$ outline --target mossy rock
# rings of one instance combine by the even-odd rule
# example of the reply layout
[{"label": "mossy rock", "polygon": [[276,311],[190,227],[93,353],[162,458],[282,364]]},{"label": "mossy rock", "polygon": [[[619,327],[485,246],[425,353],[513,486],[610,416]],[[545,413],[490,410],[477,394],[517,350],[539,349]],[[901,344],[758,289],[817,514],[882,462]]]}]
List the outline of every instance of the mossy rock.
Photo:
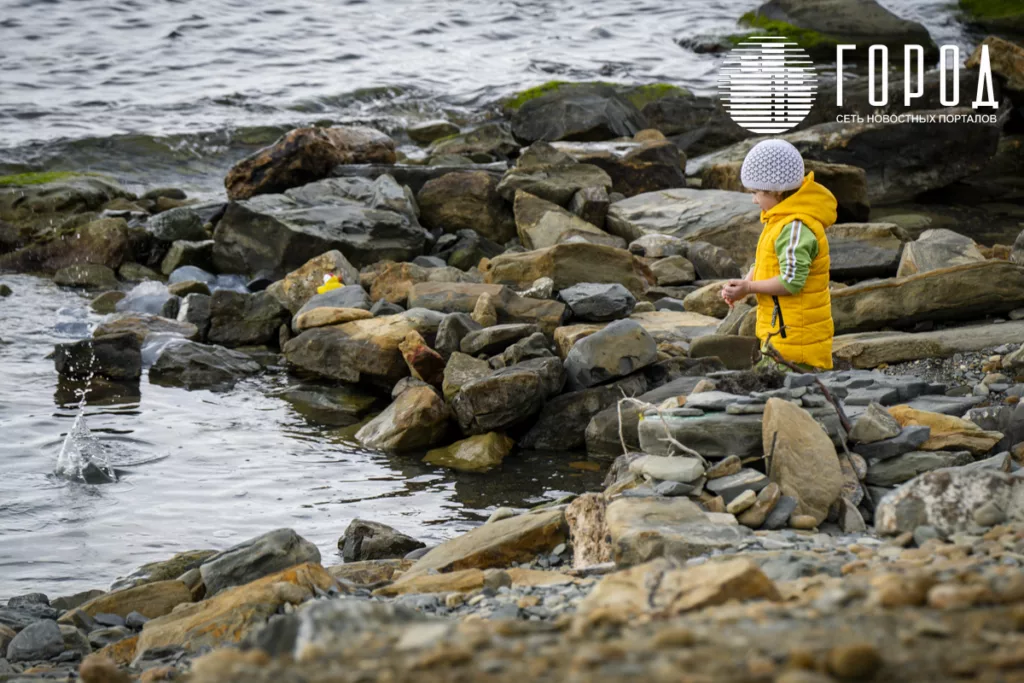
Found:
[{"label": "mossy rock", "polygon": [[990,30],[1024,33],[1024,4],[1019,0],[959,0],[959,6],[968,21],[978,24]]},{"label": "mossy rock", "polygon": [[834,58],[836,45],[849,41],[843,38],[822,33],[809,29],[801,28],[787,22],[767,18],[754,12],[748,12],[741,17],[739,21],[741,25],[756,28],[756,32],[728,36],[727,40],[734,46],[746,41],[752,36],[777,36],[790,38],[795,41],[813,57],[823,57]]},{"label": "mossy rock", "polygon": [[671,97],[678,98],[686,98],[694,96],[688,89],[665,83],[654,83],[631,87],[621,91],[623,96],[639,110],[643,110],[646,105]]},{"label": "mossy rock", "polygon": [[17,174],[0,176],[0,187],[13,187],[32,186],[67,180],[79,177],[106,177],[101,174],[88,172],[54,171],[48,171],[46,172],[29,172]]},{"label": "mossy rock", "polygon": [[593,85],[604,85],[614,87],[616,84],[600,81],[570,82],[553,80],[542,84],[519,92],[502,101],[502,107],[507,111],[513,112],[518,110],[527,102],[552,92],[562,89]]},{"label": "mossy rock", "polygon": [[563,89],[598,85],[616,88],[620,93],[638,109],[642,109],[647,104],[669,97],[688,97],[693,95],[688,90],[668,83],[657,83],[634,86],[624,86],[610,82],[600,81],[566,82],[554,80],[519,92],[502,101],[502,106],[506,112],[516,112],[527,102],[553,92]]}]

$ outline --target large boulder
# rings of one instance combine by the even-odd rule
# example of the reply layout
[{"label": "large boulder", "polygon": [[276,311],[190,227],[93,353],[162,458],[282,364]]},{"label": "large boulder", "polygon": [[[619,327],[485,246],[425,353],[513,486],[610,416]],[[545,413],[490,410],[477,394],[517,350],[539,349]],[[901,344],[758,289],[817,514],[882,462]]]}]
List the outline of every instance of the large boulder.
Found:
[{"label": "large boulder", "polygon": [[972,239],[948,229],[930,229],[923,232],[916,241],[907,243],[903,250],[897,273],[900,277],[953,266],[982,262],[985,258]]},{"label": "large boulder", "polygon": [[574,237],[590,242],[623,248],[626,244],[621,238],[611,235],[555,204],[533,195],[523,190],[518,190],[515,196],[514,208],[516,227],[521,243],[528,249],[539,249],[553,246]]},{"label": "large boulder", "polygon": [[203,220],[199,213],[188,207],[177,207],[153,216],[146,225],[148,232],[161,241],[172,242],[181,240],[188,241],[200,241],[208,239]]},{"label": "large boulder", "polygon": [[298,128],[287,133],[271,145],[256,152],[235,164],[224,179],[229,198],[235,200],[247,199],[255,195],[280,193],[330,176],[336,165],[358,163],[394,163],[396,159],[394,141],[379,131],[365,127],[334,127],[330,128]]},{"label": "large boulder", "polygon": [[[91,617],[101,614],[111,614],[124,618],[134,611],[149,619],[158,618],[169,613],[180,604],[192,602],[192,596],[188,587],[176,577],[172,579],[159,580],[117,590],[96,597],[80,605],[76,609]],[[61,616],[60,622],[65,623],[71,621],[70,615]]]},{"label": "large boulder", "polygon": [[402,578],[406,579],[436,572],[448,572],[466,569],[485,569],[495,567],[508,567],[517,562],[530,562],[539,554],[548,553],[561,543],[567,541],[568,533],[563,509],[542,509],[480,526],[441,544],[419,559]]},{"label": "large boulder", "polygon": [[411,263],[387,263],[379,266],[369,292],[371,300],[376,301],[383,299],[391,303],[405,305],[410,290],[414,284],[425,282],[469,282],[480,281],[477,273],[470,274],[453,267],[435,267],[429,268]]},{"label": "large boulder", "polygon": [[741,21],[755,29],[776,29],[794,35],[811,35],[813,40],[801,41],[801,46],[811,51],[812,55],[833,59],[835,44],[855,44],[859,49],[848,58],[865,61],[868,45],[881,44],[902,54],[904,45],[919,45],[924,47],[926,58],[933,62],[938,54],[938,48],[926,29],[921,23],[902,18],[873,0],[770,0],[753,12],[744,15]]},{"label": "large boulder", "polygon": [[290,317],[288,312],[275,297],[265,291],[252,294],[243,294],[226,290],[220,290],[213,293],[210,304],[210,326],[207,337],[211,342],[229,347],[276,344],[281,325],[287,323]]},{"label": "large boulder", "polygon": [[[948,108],[940,110],[920,112],[923,120],[900,123],[871,122],[855,123],[836,122],[824,123],[780,136],[795,145],[805,159],[856,166],[865,169],[867,176],[868,199],[873,206],[904,201],[929,190],[941,188],[980,170],[996,153],[1000,134],[998,126],[990,123],[963,123],[937,126],[927,120],[930,115],[976,114],[969,108]],[[752,138],[690,161],[687,166],[687,174],[700,174],[707,166],[730,161],[741,161],[760,138]]]},{"label": "large boulder", "polygon": [[[521,147],[514,138],[505,122],[489,122],[468,131],[434,141],[429,148],[430,164],[446,164],[443,158],[462,157],[459,163],[464,164],[466,159],[480,164],[513,158]],[[504,164],[501,164],[503,170],[508,167]]]},{"label": "large boulder", "polygon": [[770,398],[765,408],[762,426],[762,451],[771,457],[769,471],[771,480],[778,484],[783,494],[796,498],[798,504],[795,513],[814,517],[818,525],[827,517],[829,508],[840,496],[843,479],[838,457],[831,438],[816,420],[805,410],[784,399]]},{"label": "large boulder", "polygon": [[271,284],[266,290],[293,314],[297,313],[310,298],[317,294],[317,289],[324,284],[324,275],[333,274],[345,285],[359,284],[359,273],[339,250],[331,250],[313,258],[281,279]]},{"label": "large boulder", "polygon": [[410,331],[416,330],[425,336],[436,332],[438,323],[405,313],[354,321],[335,326],[310,329],[287,342],[283,350],[289,362],[315,374],[335,380],[354,383],[363,381],[382,385],[390,389],[397,381],[408,375],[409,371],[399,347]]},{"label": "large boulder", "polygon": [[151,335],[157,335],[176,336],[191,340],[197,339],[199,335],[199,328],[192,323],[175,320],[155,315],[143,314],[119,313],[110,316],[94,329],[94,337],[124,333],[130,333],[136,337],[141,345]]},{"label": "large boulder", "polygon": [[1002,512],[1007,521],[1024,521],[1024,479],[989,469],[952,468],[933,471],[919,476],[904,484],[878,502],[875,514],[875,527],[879,533],[889,535],[911,532],[921,525],[931,526],[944,537],[959,532],[968,532],[976,526],[974,512],[985,506],[993,506]]},{"label": "large boulder", "polygon": [[525,142],[567,140],[598,141],[633,135],[649,126],[637,108],[611,86],[585,83],[581,84],[560,83],[540,95],[513,105],[512,132],[517,139]]},{"label": "large boulder", "polygon": [[84,214],[99,211],[108,203],[116,199],[134,199],[135,196],[110,179],[93,175],[78,175],[70,173],[39,174],[30,173],[17,176],[6,176],[4,186],[0,186],[0,222],[7,223],[0,232],[0,248],[9,249],[24,246],[38,234],[39,229],[48,230],[64,221],[69,214]]},{"label": "large boulder", "polygon": [[833,291],[831,295],[832,313],[836,333],[873,330],[889,326],[904,326],[927,320],[944,321],[962,319],[975,319],[1007,312],[1024,305],[1024,268],[998,259],[933,270],[906,277],[867,282]]},{"label": "large boulder", "polygon": [[568,154],[581,163],[598,167],[608,175],[612,182],[611,191],[620,193],[628,197],[644,193],[687,186],[684,171],[686,158],[674,143],[665,139],[655,131],[653,139],[629,142],[585,143],[556,143],[555,147]]},{"label": "large boulder", "polygon": [[206,590],[207,597],[214,596],[223,590],[251,582],[278,571],[304,563],[320,563],[320,553],[316,545],[301,537],[293,529],[281,528],[248,540],[219,553],[205,561],[199,568]]},{"label": "large boulder", "polygon": [[539,278],[548,277],[553,280],[555,290],[561,290],[582,282],[611,283],[620,283],[637,297],[642,296],[648,282],[642,267],[628,251],[607,246],[582,243],[569,243],[522,253],[507,253],[493,259],[482,268],[486,283],[507,285],[519,289],[527,289]]},{"label": "large boulder", "polygon": [[139,380],[142,371],[141,340],[132,333],[123,333],[103,335],[77,342],[56,345],[54,352],[54,364],[58,375],[71,379],[88,379],[94,375],[114,380],[126,381]]},{"label": "large boulder", "polygon": [[391,176],[383,175],[372,181],[361,178],[329,178],[277,194],[263,195],[229,204],[214,233],[214,262],[221,272],[271,275],[281,277],[325,252],[338,249],[356,268],[386,259],[401,261],[410,260],[423,252],[426,234],[418,223],[411,200]]},{"label": "large boulder", "polygon": [[393,559],[400,559],[410,552],[425,547],[425,544],[386,525],[368,520],[355,519],[351,522],[338,542],[338,546],[346,563],[372,560]]},{"label": "large boulder", "polygon": [[636,299],[625,287],[617,283],[607,284],[581,283],[559,291],[559,297],[569,306],[573,318],[584,321],[599,322],[621,319],[629,316],[636,304]]},{"label": "large boulder", "polygon": [[896,275],[907,237],[899,227],[892,223],[842,223],[831,226],[826,232],[830,254],[830,279],[837,281],[857,281],[872,278],[884,278]]},{"label": "large boulder", "polygon": [[355,435],[360,444],[367,447],[393,452],[400,452],[427,448],[441,441],[448,431],[449,408],[435,390],[428,386],[416,386],[400,394],[393,403],[379,415],[361,428]]},{"label": "large boulder", "polygon": [[485,238],[474,230],[459,230],[454,233],[447,233],[438,238],[432,250],[432,254],[446,261],[450,266],[466,270],[476,267],[483,258],[492,258],[504,252],[504,247],[495,241]]},{"label": "large boulder", "polygon": [[417,196],[420,212],[420,218],[424,225],[430,229],[453,233],[463,230],[472,230],[486,238],[502,244],[515,237],[515,225],[512,211],[498,191],[498,183],[492,174],[480,171],[459,171],[447,174],[424,184]]},{"label": "large boulder", "polygon": [[752,261],[761,229],[760,212],[747,193],[721,190],[703,190],[679,188],[637,195],[615,203],[610,207],[606,220],[606,230],[631,242],[649,234],[661,234],[711,243],[724,249],[738,261]]},{"label": "large boulder", "polygon": [[558,151],[546,143],[538,141],[522,152],[514,167],[505,174],[498,186],[498,192],[508,201],[513,201],[519,190],[560,206],[566,206],[576,193],[586,188],[603,188],[606,192],[611,190],[612,180],[602,169],[590,164],[581,164],[569,155]]},{"label": "large boulder", "polygon": [[1024,267],[1024,230],[1021,230],[1013,244],[1011,254],[1010,261],[1015,264]]},{"label": "large boulder", "polygon": [[541,409],[550,388],[541,374],[531,369],[515,365],[508,368],[500,369],[480,378],[473,379],[461,385],[451,398],[452,410],[463,432],[467,434],[481,434],[494,431],[499,431],[526,421]]},{"label": "large boulder", "polygon": [[653,337],[638,323],[632,320],[622,320],[611,323],[601,330],[582,339],[573,346],[566,358],[565,365],[569,387],[574,390],[583,389],[627,375],[657,361],[657,345]]},{"label": "large boulder", "polygon": [[189,389],[211,389],[232,387],[238,379],[260,373],[261,365],[245,354],[219,346],[202,344],[190,341],[183,340],[167,346],[160,354],[149,372],[150,381],[154,384],[169,386],[180,386]]},{"label": "large boulder", "polygon": [[960,0],[959,5],[969,22],[990,31],[1006,32],[1016,34],[1024,34],[1024,10],[1012,3],[998,3],[975,0]]},{"label": "large boulder", "polygon": [[116,269],[124,262],[131,260],[133,253],[132,241],[125,220],[118,218],[103,218],[85,224],[72,230],[64,230],[46,234],[42,239],[9,253],[0,255],[0,270],[12,270],[22,272],[33,272],[40,271],[51,273],[76,264],[96,264]]},{"label": "large boulder", "polygon": [[545,405],[537,421],[518,443],[524,449],[560,451],[582,450],[585,445],[585,431],[593,416],[606,409],[615,406],[624,396],[631,397],[640,395],[647,390],[647,382],[642,374],[635,374],[610,384],[566,393],[549,400]]}]

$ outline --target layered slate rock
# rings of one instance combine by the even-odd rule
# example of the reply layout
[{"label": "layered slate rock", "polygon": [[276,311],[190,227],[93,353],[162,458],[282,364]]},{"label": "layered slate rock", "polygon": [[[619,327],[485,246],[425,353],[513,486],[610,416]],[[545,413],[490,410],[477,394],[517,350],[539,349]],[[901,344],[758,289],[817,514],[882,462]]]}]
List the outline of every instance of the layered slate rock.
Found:
[{"label": "layered slate rock", "polygon": [[873,278],[883,278],[895,276],[900,262],[907,236],[897,225],[890,223],[842,223],[831,226],[827,232],[830,255],[830,278],[837,281],[856,281]]},{"label": "layered slate rock", "polygon": [[435,390],[428,386],[417,386],[401,393],[390,406],[360,429],[355,435],[359,443],[367,447],[393,452],[401,452],[427,448],[441,442],[448,430],[448,421],[450,414],[448,407]]},{"label": "layered slate rock", "polygon": [[[462,384],[451,398],[452,410],[463,432],[470,434],[479,434],[506,429],[527,420],[541,409],[547,396],[555,391],[544,374],[524,364],[518,364],[510,367],[494,371],[487,375]],[[549,360],[556,366],[555,371],[561,374],[561,364],[554,358],[537,360]],[[559,382],[556,391],[562,389]]]},{"label": "layered slate rock", "polygon": [[248,583],[280,570],[307,562],[320,563],[320,554],[316,545],[299,536],[294,530],[282,528],[245,541],[208,559],[199,567],[208,597],[215,595],[223,590]]},{"label": "layered slate rock", "polygon": [[742,261],[752,260],[761,229],[760,212],[746,193],[721,190],[703,190],[679,188],[637,195],[611,205],[606,220],[606,230],[631,242],[649,234],[659,234],[711,243],[728,251],[733,257]]},{"label": "layered slate rock", "polygon": [[473,230],[485,238],[502,244],[515,236],[515,225],[512,211],[498,191],[498,182],[492,174],[482,171],[456,171],[426,182],[417,195],[421,220],[428,228],[454,234],[462,230]]},{"label": "layered slate rock", "polygon": [[598,143],[556,143],[555,147],[582,163],[595,166],[604,171],[612,180],[611,191],[630,197],[645,193],[687,186],[684,172],[685,156],[677,145],[655,131],[643,131],[644,139]]},{"label": "layered slate rock", "polygon": [[618,137],[631,136],[648,127],[647,122],[637,108],[611,86],[586,83],[582,84],[563,84],[552,91],[527,101],[515,110],[512,119],[512,132],[516,139],[526,142],[568,140],[607,140]]},{"label": "layered slate rock", "polygon": [[498,432],[490,432],[469,437],[456,442],[446,447],[430,450],[422,461],[429,464],[467,472],[486,472],[498,466],[511,451],[515,444],[511,438]]},{"label": "layered slate rock", "polygon": [[209,345],[183,340],[167,346],[160,354],[149,372],[150,381],[159,385],[183,387],[189,389],[213,389],[230,387],[239,379],[259,373],[262,367],[248,355],[216,345]]},{"label": "layered slate rock", "polygon": [[425,547],[425,544],[384,524],[367,520],[356,519],[351,522],[338,542],[345,563],[371,560],[392,559],[400,559],[413,550]]},{"label": "layered slate rock", "polygon": [[491,260],[482,268],[486,282],[492,284],[504,284],[520,290],[528,288],[539,278],[546,277],[553,279],[554,290],[561,290],[582,282],[611,283],[620,283],[636,296],[641,296],[649,283],[640,265],[628,251],[607,246],[582,243],[569,243],[522,253],[506,253]]},{"label": "layered slate rock", "polygon": [[573,239],[622,248],[626,244],[621,238],[608,234],[591,223],[550,202],[530,194],[522,189],[515,193],[514,209],[517,232],[521,242],[528,249],[537,249],[546,248]]},{"label": "layered slate rock", "polygon": [[330,178],[288,190],[281,194],[269,194],[230,203],[215,230],[214,261],[219,271],[250,274],[267,273],[280,277],[327,251],[337,249],[356,267],[384,260],[407,261],[422,253],[425,243],[425,232],[418,222],[411,200],[390,176],[384,175],[373,181],[359,178]]},{"label": "layered slate rock", "polygon": [[276,344],[280,327],[289,320],[289,313],[276,298],[266,292],[259,292],[255,294],[245,294],[224,290],[213,292],[210,303],[210,326],[207,336],[211,342],[230,347],[254,345]]},{"label": "layered slate rock", "polygon": [[565,364],[569,387],[575,390],[586,388],[625,376],[657,361],[657,345],[653,338],[638,322],[631,320],[621,320],[610,324],[601,330],[577,342],[566,357]]},{"label": "layered slate rock", "polygon": [[504,175],[498,186],[498,192],[508,201],[513,201],[520,190],[544,200],[565,207],[577,192],[587,189],[603,189],[606,193],[612,189],[611,177],[595,165],[578,163],[571,155],[560,152],[544,142],[537,142],[523,151],[513,168]]},{"label": "layered slate rock", "polygon": [[560,325],[566,313],[566,305],[560,302],[517,295],[510,287],[497,284],[427,282],[413,285],[409,290],[408,301],[410,307],[424,308],[448,314],[457,313],[472,314],[480,297],[487,293],[495,309],[500,324],[535,324],[549,334]]},{"label": "layered slate rock", "polygon": [[902,254],[897,274],[901,277],[958,265],[981,262],[985,259],[972,239],[948,229],[930,229],[923,231],[916,241],[906,244]]}]

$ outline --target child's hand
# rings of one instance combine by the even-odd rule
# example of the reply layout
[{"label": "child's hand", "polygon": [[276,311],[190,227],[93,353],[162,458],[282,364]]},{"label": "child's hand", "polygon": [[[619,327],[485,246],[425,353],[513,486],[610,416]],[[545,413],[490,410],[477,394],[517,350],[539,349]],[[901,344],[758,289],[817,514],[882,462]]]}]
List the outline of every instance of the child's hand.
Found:
[{"label": "child's hand", "polygon": [[749,280],[729,280],[723,288],[722,293],[723,298],[732,306],[735,302],[740,300],[747,296],[750,292]]}]

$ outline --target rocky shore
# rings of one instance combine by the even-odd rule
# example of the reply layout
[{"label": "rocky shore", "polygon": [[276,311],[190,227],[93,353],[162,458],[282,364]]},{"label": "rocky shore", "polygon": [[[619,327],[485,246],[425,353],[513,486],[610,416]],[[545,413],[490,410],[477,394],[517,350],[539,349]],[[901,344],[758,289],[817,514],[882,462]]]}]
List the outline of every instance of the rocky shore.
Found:
[{"label": "rocky shore", "polygon": [[[996,124],[840,123],[818,110],[788,138],[839,203],[840,222],[829,229],[836,369],[815,375],[759,369],[753,299],[728,307],[718,295],[724,281],[749,269],[761,227],[757,208],[738,184],[739,163],[752,143],[715,101],[670,86],[550,83],[497,103],[490,121],[468,130],[443,120],[415,124],[397,139],[369,127],[299,128],[229,169],[224,199],[199,202],[173,187],[132,194],[110,178],[80,172],[0,177],[0,271],[31,272],[89,293],[104,321],[84,340],[55,346],[53,360],[60,387],[91,402],[139,395],[139,379],[186,390],[224,390],[266,372],[288,372],[292,383],[279,394],[309,420],[342,429],[350,443],[489,478],[520,451],[586,452],[588,467],[608,470],[603,489],[526,510],[499,509],[482,526],[433,547],[373,520],[354,520],[337,542],[342,563],[328,561],[298,530],[277,529],[224,550],[194,549],[137,569],[129,560],[113,584],[73,596],[20,595],[0,609],[0,681],[83,679],[88,682],[161,681],[623,680],[766,681],[1020,679],[1024,666],[1024,58],[1012,10],[993,14],[982,2],[961,2],[973,22],[1011,35],[986,37],[1001,104]],[[753,29],[824,36],[818,47],[882,36],[889,46],[933,43],[923,28],[873,4],[826,36],[804,3],[774,0],[742,20]],[[937,109],[938,75],[932,71],[916,111]],[[855,110],[866,112],[866,78],[846,83]],[[721,37],[696,41],[699,50],[730,43]],[[965,75],[977,79],[975,54]]]}]

